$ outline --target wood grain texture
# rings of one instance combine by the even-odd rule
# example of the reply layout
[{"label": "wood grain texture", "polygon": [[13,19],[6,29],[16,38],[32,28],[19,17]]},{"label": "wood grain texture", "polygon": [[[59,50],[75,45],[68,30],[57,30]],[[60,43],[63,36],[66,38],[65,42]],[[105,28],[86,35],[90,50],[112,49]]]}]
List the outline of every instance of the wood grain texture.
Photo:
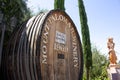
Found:
[{"label": "wood grain texture", "polygon": [[67,14],[65,12],[57,11],[51,11],[47,16],[45,20],[44,19],[44,24],[42,29],[41,38],[41,45],[40,59],[41,71],[42,79],[45,80],[78,80],[80,75],[79,76],[80,71],[80,67],[81,68],[83,67],[82,60],[82,52],[80,40],[79,36],[74,24]]}]

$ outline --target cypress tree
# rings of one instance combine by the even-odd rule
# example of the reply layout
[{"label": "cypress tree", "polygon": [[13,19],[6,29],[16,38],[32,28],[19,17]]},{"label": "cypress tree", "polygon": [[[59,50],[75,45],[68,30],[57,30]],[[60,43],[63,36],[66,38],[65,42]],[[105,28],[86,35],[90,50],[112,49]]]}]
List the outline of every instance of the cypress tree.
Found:
[{"label": "cypress tree", "polygon": [[65,11],[64,2],[64,0],[54,0],[54,9],[59,9]]},{"label": "cypress tree", "polygon": [[82,0],[78,0],[79,9],[79,13],[81,25],[82,39],[83,48],[84,58],[85,66],[86,70],[86,74],[87,80],[89,80],[89,75],[90,71],[89,73],[91,66],[92,68],[92,58],[91,45],[90,41],[89,28],[87,22],[87,16],[85,10],[84,4]]}]

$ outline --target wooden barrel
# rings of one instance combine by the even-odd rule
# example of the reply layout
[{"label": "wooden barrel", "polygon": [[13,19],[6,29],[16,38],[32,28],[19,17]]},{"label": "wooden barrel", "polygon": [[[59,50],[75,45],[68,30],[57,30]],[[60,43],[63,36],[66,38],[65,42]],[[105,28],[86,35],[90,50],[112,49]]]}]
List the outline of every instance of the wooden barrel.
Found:
[{"label": "wooden barrel", "polygon": [[23,24],[21,26],[18,30],[14,32],[9,42],[9,45],[8,45],[6,54],[4,56],[4,66],[3,64],[4,76],[5,76],[7,80],[80,80],[82,79],[83,67],[83,56],[81,43],[79,35],[75,26],[73,22],[70,18],[64,11],[56,10],[52,10],[46,13],[42,13],[38,15],[33,17],[27,21]]}]

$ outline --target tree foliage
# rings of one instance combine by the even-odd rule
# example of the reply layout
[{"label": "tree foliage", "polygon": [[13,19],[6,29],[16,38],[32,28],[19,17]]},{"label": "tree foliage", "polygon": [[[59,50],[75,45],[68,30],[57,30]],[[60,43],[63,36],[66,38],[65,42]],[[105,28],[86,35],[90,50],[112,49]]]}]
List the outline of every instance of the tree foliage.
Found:
[{"label": "tree foliage", "polygon": [[[106,57],[106,56],[101,53],[97,48],[98,47],[93,46],[92,49],[92,60],[93,66],[91,70],[90,71],[90,80],[109,80],[108,77],[107,69],[109,62]],[[86,75],[84,72],[83,80],[86,80]],[[84,70],[85,72],[87,71],[85,70]]]},{"label": "tree foliage", "polygon": [[0,0],[0,6],[1,4],[0,8],[0,12],[1,10],[4,15],[4,22],[6,25],[7,30],[13,30],[11,29],[12,27],[10,26],[11,22],[11,18],[14,17],[15,17],[17,21],[17,25],[21,24],[21,23],[30,17],[30,10],[27,8],[26,3],[27,0]]},{"label": "tree foliage", "polygon": [[86,74],[87,80],[89,80],[89,71],[92,66],[92,58],[91,45],[90,41],[89,28],[87,22],[87,16],[85,10],[84,4],[82,0],[78,0],[79,10],[80,19],[81,25],[82,38],[83,48],[84,58],[86,70]]},{"label": "tree foliage", "polygon": [[[0,0],[0,12],[3,13],[3,17],[2,22],[0,25],[0,30],[3,26],[4,24],[5,26],[5,31],[1,31],[3,32],[2,35],[4,36],[4,39],[0,37],[0,41],[3,40],[5,41],[1,43],[3,43],[2,47],[3,45],[2,50],[2,55],[0,55],[1,56],[4,56],[4,52],[7,51],[6,45],[7,47],[7,42],[8,42],[11,36],[11,34],[15,28],[18,28],[21,23],[29,18],[30,18],[30,14],[31,14],[29,9],[27,8],[26,1],[28,0]],[[1,71],[1,66],[0,64],[0,75],[1,73],[0,80],[2,76],[3,78],[2,74],[3,76],[3,72],[1,72],[2,70]],[[4,32],[5,35],[3,35]],[[5,57],[1,57],[3,58]]]},{"label": "tree foliage", "polygon": [[65,11],[64,2],[64,0],[54,0],[54,9],[59,9]]},{"label": "tree foliage", "polygon": [[93,57],[92,58],[93,64],[93,68],[91,70],[91,75],[90,73],[91,80],[108,80],[107,69],[109,62],[104,54],[103,56],[102,54],[99,50],[98,51],[96,47],[93,47],[92,51]]},{"label": "tree foliage", "polygon": [[[27,0],[0,0],[0,6],[1,4],[0,9],[0,10],[3,14],[4,15],[3,18],[3,22],[2,22],[6,27],[4,41],[4,45],[6,45],[7,41],[8,41],[10,36],[11,36],[11,34],[16,27],[17,27],[24,21],[31,17],[31,13],[29,9],[28,9],[26,4]],[[10,24],[15,23],[14,25],[16,25],[14,27]],[[14,23],[13,21],[13,17],[15,21]]]}]

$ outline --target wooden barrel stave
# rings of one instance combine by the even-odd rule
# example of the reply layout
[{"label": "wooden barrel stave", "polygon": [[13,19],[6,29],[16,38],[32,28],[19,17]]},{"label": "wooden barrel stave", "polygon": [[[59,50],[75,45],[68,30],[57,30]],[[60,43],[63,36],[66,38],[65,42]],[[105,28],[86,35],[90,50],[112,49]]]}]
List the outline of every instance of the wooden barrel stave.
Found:
[{"label": "wooden barrel stave", "polygon": [[[17,58],[19,62],[18,63],[18,67],[19,65],[18,70],[19,70],[18,74],[20,75],[21,79],[22,80],[26,80],[27,78],[27,76],[26,71],[24,66],[25,64],[25,60],[26,60],[24,56],[25,54],[24,55],[24,50],[23,49],[25,45],[24,44],[25,38],[25,34],[21,36],[19,45],[19,49],[17,54],[19,54],[17,56],[19,57]],[[23,34],[23,33],[22,32],[22,34]]]},{"label": "wooden barrel stave", "polygon": [[31,42],[35,43],[33,45],[33,62],[34,66],[33,64],[34,72],[36,80],[38,80],[38,77],[36,65],[36,57],[37,59],[36,54],[36,46],[37,42],[36,44],[37,38],[37,37],[39,30],[40,26],[39,22],[41,22],[41,20],[44,15],[42,14],[41,14],[37,22],[35,23],[37,24],[33,26],[37,29],[34,29],[33,33],[34,31],[33,36],[33,41]]},{"label": "wooden barrel stave", "polygon": [[37,21],[36,19],[36,23],[35,21],[33,26],[31,27],[35,28],[31,31],[33,31],[31,35],[31,44],[30,44],[32,49],[31,50],[31,55],[32,59],[31,57],[32,61],[32,66],[35,79],[35,80],[39,80],[37,78],[36,68],[35,65],[35,61],[34,57],[36,56],[34,52],[35,50],[34,49],[34,45],[36,45],[34,37],[37,35],[35,35],[37,31],[38,26],[37,28],[39,20],[42,16],[43,15],[39,15]]},{"label": "wooden barrel stave", "polygon": [[[14,46],[18,45],[17,42],[17,41],[19,37],[17,36],[20,36],[19,32],[22,32],[23,28],[21,25],[21,28],[18,32],[18,34],[16,34],[12,42],[14,44],[11,44],[10,49],[10,51],[8,55],[8,59],[12,61],[10,63],[9,61],[7,62],[10,67],[9,66],[10,69],[7,70],[11,70],[7,72],[11,72],[13,73],[9,73],[10,77],[10,80],[16,80],[17,78],[17,74],[15,69],[17,69],[15,67],[17,66],[14,64],[15,62],[14,58],[15,60],[14,52],[17,47]],[[15,76],[13,77],[15,78],[11,78],[11,75]],[[24,23],[23,25],[25,25]],[[11,66],[12,66],[13,67],[11,67]]]},{"label": "wooden barrel stave", "polygon": [[32,35],[35,28],[34,26],[38,20],[40,16],[37,16],[35,19],[35,20],[32,25],[30,30],[30,34],[28,40],[29,38],[29,42],[30,46],[29,44],[30,53],[29,51],[30,62],[30,66],[31,78],[33,80],[35,80],[34,70],[33,65],[34,65],[33,62],[33,48],[32,50],[33,46],[33,40],[32,42],[33,36]]},{"label": "wooden barrel stave", "polygon": [[31,80],[31,75],[30,68],[29,64],[30,66],[30,60],[29,47],[29,42],[28,44],[29,40],[28,39],[29,35],[28,37],[29,31],[30,28],[31,30],[31,25],[32,25],[35,18],[36,17],[34,17],[30,19],[26,25],[25,34],[24,48],[23,50],[24,52],[23,51],[24,57],[23,55],[24,59],[24,63],[23,61],[24,64],[23,64],[25,72],[26,72],[26,80]]},{"label": "wooden barrel stave", "polygon": [[[18,57],[20,57],[19,54],[21,53],[18,52],[22,45],[23,46],[22,44],[23,42],[23,35],[22,37],[23,31],[25,27],[23,27],[18,34],[16,38],[16,42],[14,46],[13,51],[14,51],[12,55],[14,57],[12,59],[13,63],[12,63],[14,67],[13,70],[14,68],[14,76],[17,77],[13,80],[19,79],[17,80],[20,80],[20,75],[19,68],[19,64],[20,60],[23,60]],[[26,24],[25,23],[25,25],[26,25]],[[19,45],[21,46],[18,46]],[[21,63],[21,65],[22,65],[22,64]],[[23,72],[24,72],[24,71],[23,70]]]}]

